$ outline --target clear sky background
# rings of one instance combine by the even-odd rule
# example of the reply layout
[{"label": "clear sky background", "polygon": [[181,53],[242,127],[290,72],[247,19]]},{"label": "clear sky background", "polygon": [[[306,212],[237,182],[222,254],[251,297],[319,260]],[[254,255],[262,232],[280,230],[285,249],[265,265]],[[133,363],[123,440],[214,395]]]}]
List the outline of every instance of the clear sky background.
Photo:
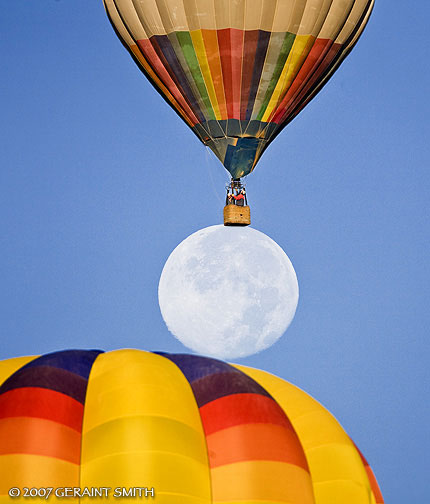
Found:
[{"label": "clear sky background", "polygon": [[[288,126],[266,152],[246,184],[255,228],[273,238],[291,258],[298,276],[301,296],[295,320],[281,340],[268,350],[240,361],[244,365],[262,368],[291,381],[318,399],[336,416],[367,457],[376,474],[388,504],[423,504],[428,501],[430,352],[429,265],[429,85],[428,24],[430,5],[424,0],[409,3],[392,0],[377,0],[372,18],[356,48],[318,97]],[[126,347],[174,352],[188,351],[167,331],[158,308],[157,285],[164,262],[177,244],[198,229],[221,222],[226,172],[155,92],[121,46],[107,20],[101,0],[2,0],[0,7],[1,120],[0,127],[0,359],[43,353],[66,348],[99,348],[107,350]]]}]

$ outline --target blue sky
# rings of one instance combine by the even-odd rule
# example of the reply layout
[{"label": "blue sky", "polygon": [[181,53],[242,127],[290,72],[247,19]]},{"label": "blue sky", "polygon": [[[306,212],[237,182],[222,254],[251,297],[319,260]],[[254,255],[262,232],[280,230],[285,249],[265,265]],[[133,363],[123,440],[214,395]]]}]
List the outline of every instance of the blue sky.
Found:
[{"label": "blue sky", "polygon": [[[255,227],[277,241],[291,258],[299,279],[301,298],[294,322],[280,341],[271,348],[240,363],[261,368],[287,379],[313,395],[335,415],[363,451],[375,471],[387,503],[423,504],[428,496],[429,439],[429,259],[429,64],[425,55],[430,7],[425,1],[416,1],[413,8],[394,1],[379,0],[360,43],[320,95],[288,126],[267,151],[246,183]],[[100,1],[66,0],[35,2],[7,0],[0,5],[1,60],[0,185],[1,242],[0,255],[0,359],[73,347],[112,349],[124,347],[180,352],[186,349],[169,334],[160,315],[157,298],[158,279],[167,256],[179,242],[198,229],[221,222],[226,172],[144,79],[114,35]]]}]

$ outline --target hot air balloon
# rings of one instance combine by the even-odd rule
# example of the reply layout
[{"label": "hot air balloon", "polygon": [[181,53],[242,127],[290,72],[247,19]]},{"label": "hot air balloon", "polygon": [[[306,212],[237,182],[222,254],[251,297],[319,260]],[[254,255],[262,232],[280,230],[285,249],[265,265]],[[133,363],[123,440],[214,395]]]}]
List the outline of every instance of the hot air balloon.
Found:
[{"label": "hot air balloon", "polygon": [[[209,146],[231,175],[233,184],[227,188],[227,195],[239,196],[242,188],[240,179],[252,171],[264,151],[280,132],[322,88],[351,50],[362,33],[373,8],[374,0],[103,0],[109,18],[117,34],[140,68],[159,92],[205,145]],[[226,205],[226,224],[234,224],[236,213],[241,214],[240,226],[250,222],[249,209]]]},{"label": "hot air balloon", "polygon": [[79,492],[108,488],[109,499],[119,502],[114,493],[142,488],[160,504],[211,504],[215,503],[244,504],[381,504],[383,500],[372,471],[364,458],[333,416],[311,397],[293,385],[266,372],[195,355],[154,353],[136,350],[119,350],[106,353],[93,350],[67,350],[36,357],[24,357],[0,362],[0,502],[6,501],[9,490],[22,493],[25,488],[57,489],[49,500],[61,499],[68,489],[76,489],[75,497],[80,497]]}]

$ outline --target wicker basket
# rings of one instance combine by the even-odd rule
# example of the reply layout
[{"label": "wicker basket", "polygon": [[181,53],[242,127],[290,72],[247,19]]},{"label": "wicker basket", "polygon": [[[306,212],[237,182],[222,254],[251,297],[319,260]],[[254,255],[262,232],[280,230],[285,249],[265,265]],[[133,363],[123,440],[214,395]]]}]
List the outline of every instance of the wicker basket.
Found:
[{"label": "wicker basket", "polygon": [[245,226],[250,225],[251,221],[250,214],[250,206],[239,206],[231,204],[224,207],[224,226]]}]

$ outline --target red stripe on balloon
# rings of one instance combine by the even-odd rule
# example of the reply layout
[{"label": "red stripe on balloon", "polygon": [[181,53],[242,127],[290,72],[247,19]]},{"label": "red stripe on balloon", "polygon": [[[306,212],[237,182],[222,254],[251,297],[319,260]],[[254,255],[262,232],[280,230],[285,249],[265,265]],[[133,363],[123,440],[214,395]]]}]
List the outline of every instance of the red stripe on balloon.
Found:
[{"label": "red stripe on balloon", "polygon": [[242,120],[246,120],[247,108],[250,95],[253,74],[259,37],[259,30],[251,30],[245,31],[244,38],[243,63],[242,71],[241,94],[240,103],[241,101],[240,118]]},{"label": "red stripe on balloon", "polygon": [[289,108],[296,97],[311,76],[316,70],[321,63],[323,59],[333,42],[331,39],[317,39],[297,75],[279,106],[275,117],[280,113],[284,114]]},{"label": "red stripe on balloon", "polygon": [[200,409],[200,413],[205,433],[208,436],[213,433],[236,425],[262,423],[280,425],[286,428],[293,430],[292,425],[279,405],[271,398],[257,394],[246,394],[234,394],[222,397],[204,405]]},{"label": "red stripe on balloon", "polygon": [[232,68],[233,90],[233,118],[240,119],[241,84],[242,66],[243,64],[242,59],[244,40],[244,31],[237,29],[231,29],[231,43],[232,45],[231,50]]},{"label": "red stripe on balloon", "polygon": [[49,389],[26,387],[11,390],[6,392],[0,396],[0,418],[23,417],[29,417],[42,418],[63,424],[79,432],[81,432],[84,407],[80,402],[64,394]]},{"label": "red stripe on balloon", "polygon": [[322,75],[329,69],[336,57],[343,47],[343,45],[333,43],[326,52],[325,52],[313,74],[304,84],[297,95],[289,103],[290,97],[285,96],[278,108],[272,120],[275,123],[280,124],[289,119],[291,119],[299,113],[309,101],[309,96],[313,91],[314,88],[319,85]]},{"label": "red stripe on balloon", "polygon": [[217,31],[218,41],[222,70],[227,109],[228,118],[240,119],[240,89],[242,66],[242,59],[244,32],[243,30],[228,28]]}]

